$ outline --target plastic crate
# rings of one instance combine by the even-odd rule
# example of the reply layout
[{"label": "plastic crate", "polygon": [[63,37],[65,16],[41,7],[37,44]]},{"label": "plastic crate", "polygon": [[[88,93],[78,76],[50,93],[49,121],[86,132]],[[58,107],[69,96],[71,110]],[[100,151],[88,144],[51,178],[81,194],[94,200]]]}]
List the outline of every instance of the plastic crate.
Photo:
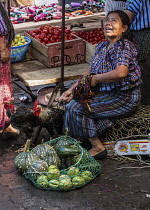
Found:
[{"label": "plastic crate", "polygon": [[24,59],[25,59],[27,50],[28,50],[28,46],[31,42],[31,39],[27,37],[24,37],[28,43],[24,44],[25,45],[15,46],[11,47],[11,57],[10,55],[11,59],[11,63],[18,62]]}]

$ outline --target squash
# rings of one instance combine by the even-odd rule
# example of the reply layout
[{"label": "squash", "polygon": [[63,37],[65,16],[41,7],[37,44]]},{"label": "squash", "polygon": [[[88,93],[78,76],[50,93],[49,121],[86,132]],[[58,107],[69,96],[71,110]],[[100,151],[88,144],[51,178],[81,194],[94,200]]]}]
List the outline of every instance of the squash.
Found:
[{"label": "squash", "polygon": [[59,187],[61,190],[65,190],[66,191],[71,190],[72,186],[72,184],[71,180],[67,179],[69,178],[65,179],[66,178],[59,180]]},{"label": "squash", "polygon": [[58,155],[62,158],[64,158],[74,156],[78,154],[79,154],[80,151],[76,148],[73,148],[69,146],[60,146],[62,147],[58,147],[57,150],[56,149]]},{"label": "squash", "polygon": [[31,166],[34,161],[39,160],[39,157],[34,153],[30,152],[30,142],[31,141],[27,140],[26,144],[27,146],[27,150],[26,148],[25,152],[22,152],[17,155],[14,162],[15,166],[19,172],[23,173],[23,172],[27,171],[27,169]]},{"label": "squash", "polygon": [[85,185],[85,181],[83,177],[79,176],[76,176],[72,178],[72,183],[74,187],[83,187],[81,186]]},{"label": "squash", "polygon": [[61,165],[61,161],[55,150],[51,147],[52,148],[48,151],[47,152],[44,160],[46,161],[49,166],[52,165],[56,165],[59,169]]},{"label": "squash", "polygon": [[49,184],[46,176],[45,175],[41,175],[37,178],[36,182],[37,186],[41,188],[45,188],[48,187]]},{"label": "squash", "polygon": [[58,179],[59,175],[60,177],[60,172],[58,168],[49,168],[48,172],[46,176],[47,176],[48,181],[52,179]]},{"label": "squash", "polygon": [[57,189],[59,186],[59,181],[55,179],[51,179],[49,182],[49,187],[51,187],[53,189]]},{"label": "squash", "polygon": [[31,152],[35,153],[40,159],[44,160],[46,156],[48,151],[52,149],[52,147],[50,145],[46,144],[41,144],[39,145],[38,145],[31,150]]},{"label": "squash", "polygon": [[38,160],[34,162],[33,163],[28,169],[26,174],[29,174],[27,175],[33,178],[36,178],[40,175],[46,174],[43,172],[47,172],[48,170],[48,165],[46,161],[42,160]]},{"label": "squash", "polygon": [[63,137],[65,138],[58,140],[60,141],[56,141],[58,142],[54,145],[54,149],[57,151],[58,148],[62,146],[70,146],[70,144],[68,140],[67,141],[68,136],[68,132],[67,131],[66,136]]}]

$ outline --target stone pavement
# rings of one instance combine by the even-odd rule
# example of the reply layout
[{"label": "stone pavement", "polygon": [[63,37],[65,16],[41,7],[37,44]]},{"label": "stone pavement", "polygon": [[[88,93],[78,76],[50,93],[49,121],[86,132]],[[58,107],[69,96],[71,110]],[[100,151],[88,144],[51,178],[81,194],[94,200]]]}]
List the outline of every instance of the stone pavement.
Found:
[{"label": "stone pavement", "polygon": [[[25,144],[27,138],[25,134],[22,132],[20,137],[7,140],[0,140],[0,210],[18,210],[22,209],[33,210],[123,210],[150,210],[150,183],[149,179],[150,175],[149,163],[145,164],[138,161],[133,162],[111,159],[108,158],[98,162],[102,165],[100,176],[94,179],[93,181],[82,188],[66,192],[41,190],[37,188],[28,180],[17,171],[14,165],[14,160],[17,154],[16,150]],[[17,106],[33,107],[33,104],[31,100],[26,104],[20,102],[19,97],[27,94],[16,86],[14,84],[15,104]],[[44,137],[48,142],[49,138],[48,133],[43,129],[40,139]],[[32,90],[35,94],[40,87],[33,86]],[[64,85],[71,85],[68,83]]]},{"label": "stone pavement", "polygon": [[[93,181],[82,188],[66,192],[41,190],[36,187],[16,170],[14,164],[14,160],[17,154],[16,150],[26,143],[26,136],[23,132],[19,139],[1,140],[0,147],[0,210],[18,210],[22,209],[33,210],[123,210],[150,210],[150,185],[149,178],[150,170],[148,165],[137,162],[119,161],[108,158],[98,162],[102,165],[100,176],[94,179]],[[31,100],[26,104],[20,102],[19,97],[27,94],[14,85],[15,95],[15,104],[18,105],[31,107],[33,105]],[[49,137],[45,130],[43,130],[42,136]],[[36,93],[39,87],[32,87],[32,90]]]},{"label": "stone pavement", "polygon": [[[14,159],[17,154],[13,151],[9,151],[0,157],[0,210],[18,210],[22,209],[33,210],[97,210],[141,210],[150,210],[150,195],[149,172],[149,168],[140,168],[139,164],[132,164],[120,162],[113,160],[108,159],[101,161],[99,161],[102,166],[101,175],[93,180],[93,181],[82,188],[66,192],[42,190],[35,188],[29,180],[26,180],[24,176],[20,175],[17,171],[14,166]],[[134,166],[138,168],[132,168]],[[130,168],[125,168],[127,167],[132,167]]]}]

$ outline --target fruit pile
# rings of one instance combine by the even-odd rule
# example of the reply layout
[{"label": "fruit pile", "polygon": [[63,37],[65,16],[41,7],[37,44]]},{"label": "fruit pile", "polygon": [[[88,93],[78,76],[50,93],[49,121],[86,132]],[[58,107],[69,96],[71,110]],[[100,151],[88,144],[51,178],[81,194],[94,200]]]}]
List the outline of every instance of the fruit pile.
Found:
[{"label": "fruit pile", "polygon": [[28,43],[25,37],[26,36],[20,36],[22,35],[18,34],[16,36],[15,34],[14,40],[13,40],[11,45],[12,47],[16,46],[20,46]]},{"label": "fruit pile", "polygon": [[[40,26],[39,28],[31,30],[30,29],[27,33],[35,39],[40,42],[44,45],[51,43],[57,42],[61,42],[62,36],[62,27],[60,26],[52,26],[48,24],[49,25],[44,26]],[[65,28],[65,40],[71,40],[76,38],[71,34],[71,30],[66,27]]]},{"label": "fruit pile", "polygon": [[64,136],[57,138],[45,143],[40,144],[30,150],[30,141],[27,142],[27,147],[26,151],[18,154],[15,159],[15,165],[18,171],[24,175],[25,177],[33,182],[35,186],[41,189],[54,190],[62,190],[66,191],[81,187],[90,182],[97,176],[99,175],[101,166],[98,162],[91,157],[87,151],[83,149],[77,141],[72,140],[72,138],[67,136]]},{"label": "fruit pile", "polygon": [[106,36],[105,38],[104,32],[102,27],[92,30],[86,31],[82,31],[84,30],[77,32],[72,32],[72,34],[73,34],[92,44],[92,45],[97,44],[101,42],[103,42],[107,41]]}]

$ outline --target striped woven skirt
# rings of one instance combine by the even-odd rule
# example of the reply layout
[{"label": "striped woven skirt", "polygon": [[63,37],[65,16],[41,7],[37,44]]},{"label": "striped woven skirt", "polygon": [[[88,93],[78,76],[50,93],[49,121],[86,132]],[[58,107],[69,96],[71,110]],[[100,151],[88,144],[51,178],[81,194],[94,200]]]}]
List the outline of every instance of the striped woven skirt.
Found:
[{"label": "striped woven skirt", "polygon": [[127,117],[134,113],[138,106],[140,102],[140,96],[141,96],[139,87],[138,87],[133,88],[133,89],[120,92],[118,89],[118,91],[100,92],[99,93],[95,98],[91,100],[90,105],[92,111],[88,114],[87,113],[79,102],[74,100],[74,99],[69,102],[66,106],[65,112],[64,129],[68,129],[69,131],[69,135],[75,138],[80,137],[94,137],[104,133],[107,130],[114,124],[117,119]]}]

